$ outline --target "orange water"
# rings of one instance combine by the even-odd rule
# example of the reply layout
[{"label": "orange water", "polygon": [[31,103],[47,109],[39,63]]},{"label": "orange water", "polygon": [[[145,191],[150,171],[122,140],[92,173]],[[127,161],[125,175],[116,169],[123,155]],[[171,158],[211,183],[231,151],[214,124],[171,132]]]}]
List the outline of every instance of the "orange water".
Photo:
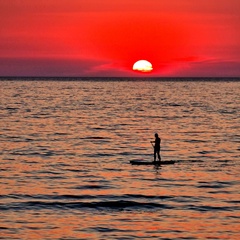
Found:
[{"label": "orange water", "polygon": [[[239,173],[240,167],[240,154],[239,95],[240,83],[226,81],[218,82],[200,81],[196,82],[122,81],[2,81],[1,86],[0,171],[0,238],[5,239],[134,239],[138,238],[149,239],[239,239],[240,199]],[[129,160],[140,160],[151,161],[153,157],[151,142],[156,131],[162,139],[162,159],[178,161],[173,165],[165,165],[160,167],[146,166],[131,166]]]}]

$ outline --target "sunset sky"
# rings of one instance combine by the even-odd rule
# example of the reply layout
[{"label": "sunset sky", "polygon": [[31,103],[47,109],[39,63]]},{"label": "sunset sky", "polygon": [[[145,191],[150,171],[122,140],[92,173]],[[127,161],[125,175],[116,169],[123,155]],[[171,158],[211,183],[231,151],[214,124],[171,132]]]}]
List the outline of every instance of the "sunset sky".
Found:
[{"label": "sunset sky", "polygon": [[[0,76],[128,76],[170,77],[187,76],[217,76],[221,77],[228,76],[240,76],[240,0],[107,0],[0,0]],[[143,59],[152,63],[153,72],[141,73],[133,71],[132,67],[135,62]]]}]

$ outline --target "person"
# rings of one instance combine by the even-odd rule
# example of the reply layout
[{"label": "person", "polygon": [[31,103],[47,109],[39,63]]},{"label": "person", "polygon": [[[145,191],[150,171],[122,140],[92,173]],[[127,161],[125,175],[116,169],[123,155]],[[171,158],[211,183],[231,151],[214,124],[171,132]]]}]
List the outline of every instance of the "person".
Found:
[{"label": "person", "polygon": [[154,143],[154,163],[156,160],[156,155],[158,156],[158,160],[161,161],[160,151],[161,137],[160,139],[157,133],[155,133],[155,141],[151,141],[151,143]]}]

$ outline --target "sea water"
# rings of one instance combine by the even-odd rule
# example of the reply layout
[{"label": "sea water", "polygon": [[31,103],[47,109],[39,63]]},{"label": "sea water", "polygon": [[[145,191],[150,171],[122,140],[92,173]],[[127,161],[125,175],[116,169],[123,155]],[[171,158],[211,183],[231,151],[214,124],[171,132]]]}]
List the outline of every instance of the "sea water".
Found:
[{"label": "sea water", "polygon": [[[47,79],[26,81],[20,79],[1,81],[0,136],[0,239],[187,239],[239,239],[240,221],[240,117],[239,109],[240,103],[240,81],[199,79],[190,81],[159,80],[153,81],[147,79],[141,80],[132,79],[123,81],[116,79],[101,80],[87,79],[89,81],[65,79]],[[156,131],[162,139],[161,152],[162,160],[173,160],[177,162],[173,165],[151,166],[134,166],[128,163],[132,160],[153,161],[152,142]]]}]

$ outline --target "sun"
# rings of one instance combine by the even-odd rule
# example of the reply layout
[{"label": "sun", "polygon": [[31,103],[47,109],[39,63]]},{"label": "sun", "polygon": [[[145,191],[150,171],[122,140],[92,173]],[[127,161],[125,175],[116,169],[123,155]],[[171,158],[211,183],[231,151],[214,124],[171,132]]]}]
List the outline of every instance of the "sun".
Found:
[{"label": "sun", "polygon": [[140,60],[136,62],[135,62],[133,66],[133,70],[146,73],[147,72],[151,72],[153,69],[152,65],[149,61],[145,60]]}]

